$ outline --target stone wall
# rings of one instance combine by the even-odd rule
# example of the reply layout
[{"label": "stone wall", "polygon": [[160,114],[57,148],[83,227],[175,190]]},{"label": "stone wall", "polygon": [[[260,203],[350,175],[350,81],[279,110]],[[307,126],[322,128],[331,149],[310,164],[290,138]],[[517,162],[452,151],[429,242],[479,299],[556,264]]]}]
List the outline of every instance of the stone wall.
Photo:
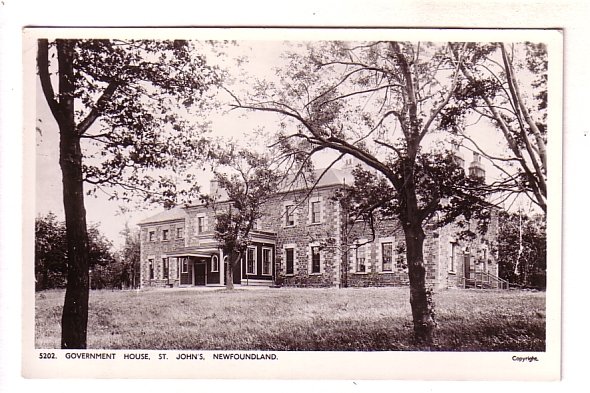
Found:
[{"label": "stone wall", "polygon": [[[186,240],[184,236],[180,237],[177,236],[177,228],[185,228],[184,220],[175,220],[151,224],[146,224],[141,226],[140,235],[140,277],[141,287],[153,287],[178,286],[177,263],[176,258],[169,258],[169,278],[164,280],[163,276],[164,268],[162,258],[166,257],[167,253],[183,248]],[[154,278],[150,280],[150,273],[149,260],[153,259]],[[163,239],[164,230],[168,230],[168,240]],[[153,232],[152,238],[150,241],[150,232]]]}]

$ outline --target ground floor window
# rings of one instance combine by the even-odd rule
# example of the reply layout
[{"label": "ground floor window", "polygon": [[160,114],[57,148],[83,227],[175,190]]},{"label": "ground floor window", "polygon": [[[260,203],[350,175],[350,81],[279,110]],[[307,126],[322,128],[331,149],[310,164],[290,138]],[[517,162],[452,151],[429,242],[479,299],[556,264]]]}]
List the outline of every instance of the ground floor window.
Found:
[{"label": "ground floor window", "polygon": [[251,275],[255,275],[256,273],[256,250],[254,247],[250,247],[247,249],[246,262],[246,273]]},{"label": "ground floor window", "polygon": [[150,280],[154,279],[154,272],[153,259],[149,259],[148,261],[149,269],[149,278]]},{"label": "ground floor window", "polygon": [[320,259],[321,261],[320,254],[320,250],[319,246],[312,246],[311,249],[312,255],[311,262],[311,273],[320,273]]},{"label": "ground floor window", "polygon": [[188,273],[188,262],[187,258],[182,258],[182,273]]},{"label": "ground floor window", "polygon": [[359,272],[366,272],[366,262],[365,249],[365,245],[361,245],[357,247],[356,252],[356,271]]},{"label": "ground floor window", "polygon": [[287,248],[286,250],[285,248],[286,268],[286,275],[290,275],[294,274],[294,249],[292,248]]},{"label": "ground floor window", "polygon": [[169,277],[169,259],[167,258],[162,258],[163,274],[163,279],[168,279]]},{"label": "ground floor window", "polygon": [[265,275],[271,275],[272,269],[272,249],[268,248],[263,248],[262,251],[262,274]]},{"label": "ground floor window", "polygon": [[217,255],[213,255],[211,258],[211,272],[219,272],[219,258]]},{"label": "ground floor window", "polygon": [[388,271],[392,271],[393,269],[393,243],[391,242],[385,242],[381,244],[382,248],[382,271],[386,272]]}]

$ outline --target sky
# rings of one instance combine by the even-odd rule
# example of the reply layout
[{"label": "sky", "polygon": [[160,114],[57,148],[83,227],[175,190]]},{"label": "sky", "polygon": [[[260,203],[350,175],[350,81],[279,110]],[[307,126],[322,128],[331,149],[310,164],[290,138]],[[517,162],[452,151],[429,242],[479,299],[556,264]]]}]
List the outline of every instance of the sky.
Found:
[{"label": "sky", "polygon": [[[58,134],[57,125],[50,112],[37,80],[36,99],[37,126],[36,143],[36,176],[35,209],[36,215],[43,215],[53,211],[61,220],[64,216],[62,198],[61,175],[58,160]],[[141,209],[123,202],[114,200],[109,201],[107,195],[99,191],[97,195],[85,197],[88,224],[98,224],[102,232],[117,247],[122,245],[123,240],[120,234],[126,224],[133,228],[140,221],[162,210],[161,207],[149,205]],[[247,86],[256,78],[276,78],[273,68],[284,64],[281,55],[285,49],[285,44],[281,41],[239,42],[227,48],[230,60],[244,56],[249,60],[238,67],[232,64],[225,64],[236,78],[238,85]],[[241,139],[260,127],[270,130],[276,128],[278,116],[274,114],[233,110],[211,116],[213,134]],[[477,130],[478,140],[494,153],[502,149],[502,143],[495,130],[483,121],[473,128]],[[319,157],[315,162],[318,167],[326,166],[335,155],[329,153]],[[211,173],[201,172],[199,180],[206,193]],[[467,166],[471,160],[471,153],[465,151],[464,156]]]}]

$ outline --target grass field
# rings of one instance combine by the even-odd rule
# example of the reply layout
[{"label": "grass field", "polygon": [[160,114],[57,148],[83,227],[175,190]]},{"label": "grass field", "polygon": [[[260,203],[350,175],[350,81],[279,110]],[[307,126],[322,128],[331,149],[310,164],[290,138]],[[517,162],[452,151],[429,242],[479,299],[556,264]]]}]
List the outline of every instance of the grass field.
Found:
[{"label": "grass field", "polygon": [[[412,327],[408,288],[318,289],[237,289],[233,291],[165,290],[137,291],[91,291],[87,348],[100,349],[167,349],[302,350],[421,350],[412,344]],[[453,351],[543,351],[545,347],[545,292],[516,291],[448,290],[435,294],[438,326],[436,350]],[[61,311],[64,291],[46,291],[36,294],[36,348],[59,348]]]}]

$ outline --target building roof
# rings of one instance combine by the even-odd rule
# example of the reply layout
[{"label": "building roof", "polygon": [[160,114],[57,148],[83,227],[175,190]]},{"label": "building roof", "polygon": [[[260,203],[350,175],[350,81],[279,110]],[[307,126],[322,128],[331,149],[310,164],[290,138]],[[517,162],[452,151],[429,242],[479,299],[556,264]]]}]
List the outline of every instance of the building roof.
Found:
[{"label": "building roof", "polygon": [[174,207],[174,208],[160,212],[143,220],[138,223],[140,225],[159,222],[177,220],[184,219],[186,215],[185,211],[183,207]]},{"label": "building roof", "polygon": [[293,183],[293,176],[286,177],[285,181],[281,187],[281,192],[285,192],[311,188],[315,183],[317,181],[316,187],[322,187],[326,186],[347,184],[352,185],[354,181],[354,178],[351,171],[347,169],[330,168],[326,170],[326,168],[321,168],[313,170],[313,176],[310,178],[305,178],[301,177]]},{"label": "building roof", "polygon": [[[321,187],[346,184],[352,185],[355,180],[350,170],[346,169],[329,168],[328,170],[322,168],[313,170],[313,176],[305,178],[301,177],[293,184],[293,176],[287,176],[282,186],[280,187],[279,192],[287,192],[311,188],[317,180],[316,187]],[[178,207],[163,211],[147,218],[139,222],[138,225],[143,225],[168,221],[185,219],[186,215],[185,207],[176,206]],[[227,193],[223,190],[215,187],[214,191],[218,196],[220,202],[227,201]],[[203,206],[202,203],[197,205],[186,206],[191,207]]]}]

